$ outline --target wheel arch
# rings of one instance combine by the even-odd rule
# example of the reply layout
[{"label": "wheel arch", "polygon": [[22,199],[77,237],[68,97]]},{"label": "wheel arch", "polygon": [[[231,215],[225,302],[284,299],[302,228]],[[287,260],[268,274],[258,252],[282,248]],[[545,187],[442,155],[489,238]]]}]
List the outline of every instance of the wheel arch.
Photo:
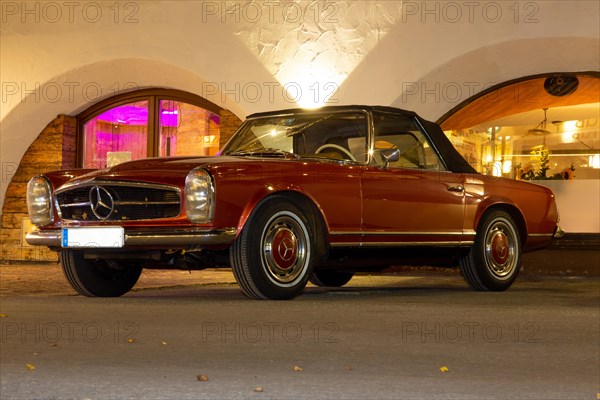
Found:
[{"label": "wheel arch", "polygon": [[247,223],[252,212],[260,207],[267,202],[280,198],[288,200],[303,210],[311,225],[314,230],[317,259],[323,258],[328,253],[328,246],[329,228],[322,210],[314,199],[298,189],[289,187],[278,190],[269,185],[265,190],[258,193],[253,200],[249,202],[243,211],[238,226],[238,236]]},{"label": "wheel arch", "polygon": [[526,222],[520,209],[516,205],[505,202],[495,202],[480,210],[476,223],[476,232],[478,232],[484,217],[491,212],[496,211],[503,211],[509,214],[517,226],[522,247],[527,243],[528,231]]}]

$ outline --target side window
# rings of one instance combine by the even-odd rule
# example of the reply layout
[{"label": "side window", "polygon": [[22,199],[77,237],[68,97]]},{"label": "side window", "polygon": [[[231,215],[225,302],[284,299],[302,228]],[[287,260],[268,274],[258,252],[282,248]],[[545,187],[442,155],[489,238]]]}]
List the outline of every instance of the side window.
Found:
[{"label": "side window", "polygon": [[374,114],[374,121],[375,134],[372,152],[375,165],[385,166],[383,155],[391,150],[397,150],[399,155],[398,160],[389,162],[388,166],[391,168],[400,168],[434,170],[444,170],[443,165],[428,139],[418,127],[413,118],[400,116],[391,114]]}]

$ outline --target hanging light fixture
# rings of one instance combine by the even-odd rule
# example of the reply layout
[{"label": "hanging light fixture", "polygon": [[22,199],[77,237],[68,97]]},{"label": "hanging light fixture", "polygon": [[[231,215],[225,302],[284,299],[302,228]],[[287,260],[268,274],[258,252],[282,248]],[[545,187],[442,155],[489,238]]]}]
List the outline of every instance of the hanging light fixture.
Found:
[{"label": "hanging light fixture", "polygon": [[528,135],[535,135],[540,136],[540,134],[543,138],[542,148],[543,147],[545,147],[546,143],[546,136],[551,133],[547,129],[547,114],[548,108],[543,108],[544,114],[544,119],[537,125],[533,128],[528,130]]},{"label": "hanging light fixture", "polygon": [[543,108],[544,114],[544,119],[537,125],[533,128],[528,130],[528,134],[537,135],[546,135],[551,133],[546,129],[547,121],[547,112],[548,108]]}]

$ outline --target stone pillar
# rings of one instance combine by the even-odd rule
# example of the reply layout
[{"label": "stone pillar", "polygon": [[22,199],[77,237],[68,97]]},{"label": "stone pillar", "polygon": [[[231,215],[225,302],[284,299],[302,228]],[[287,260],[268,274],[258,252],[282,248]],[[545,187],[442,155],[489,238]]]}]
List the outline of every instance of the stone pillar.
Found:
[{"label": "stone pillar", "polygon": [[76,130],[77,124],[75,116],[59,115],[53,121],[49,123],[30,146],[21,160],[19,166],[8,187],[0,218],[0,262],[29,261],[57,261],[57,254],[44,247],[36,246],[29,246],[25,241],[25,233],[32,228],[28,218],[26,200],[26,189],[27,183],[31,177],[48,171],[72,168],[76,167]]}]

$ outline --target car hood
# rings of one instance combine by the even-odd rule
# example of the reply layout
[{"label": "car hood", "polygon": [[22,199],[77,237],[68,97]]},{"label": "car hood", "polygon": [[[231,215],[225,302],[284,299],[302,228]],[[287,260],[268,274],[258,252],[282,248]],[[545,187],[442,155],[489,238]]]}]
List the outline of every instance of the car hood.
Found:
[{"label": "car hood", "polygon": [[[88,172],[69,181],[69,184],[81,183],[94,180],[144,181],[144,182],[168,184],[181,184],[191,169],[208,165],[215,166],[224,163],[240,162],[242,159],[238,157],[218,156],[211,156],[199,157],[190,157],[151,158],[126,162],[109,168]],[[246,158],[245,162],[249,162]]]}]

